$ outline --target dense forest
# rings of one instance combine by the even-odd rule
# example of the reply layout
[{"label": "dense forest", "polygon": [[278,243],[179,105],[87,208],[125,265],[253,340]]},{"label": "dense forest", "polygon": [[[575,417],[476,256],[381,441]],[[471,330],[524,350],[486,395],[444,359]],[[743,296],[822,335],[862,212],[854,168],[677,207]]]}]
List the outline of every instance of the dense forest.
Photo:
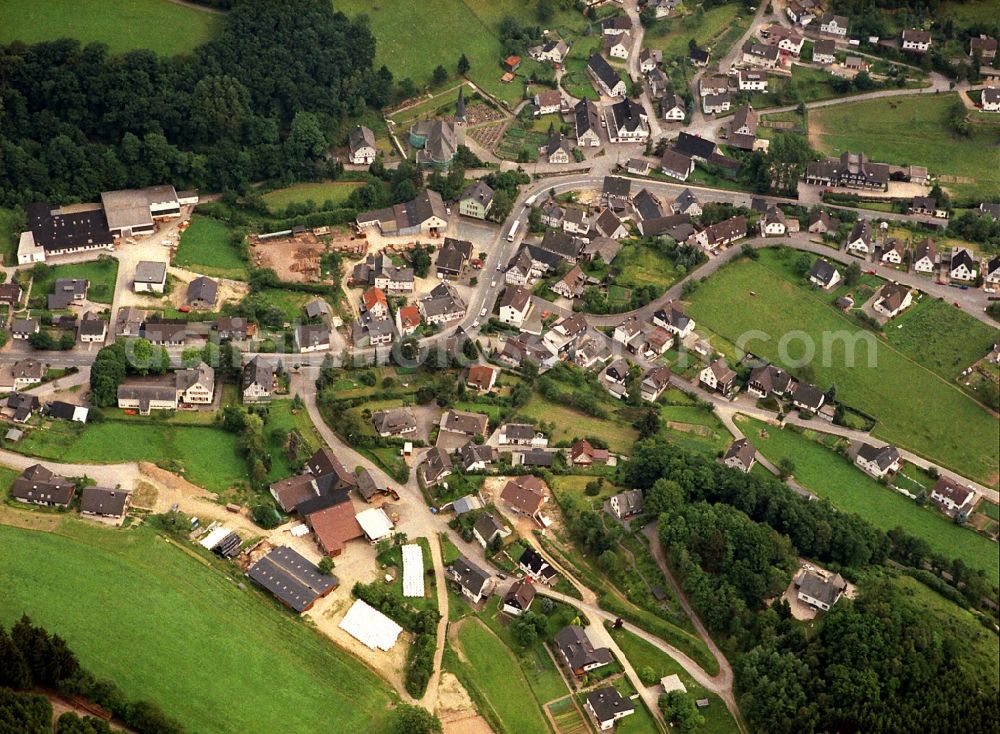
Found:
[{"label": "dense forest", "polygon": [[[884,578],[886,559],[917,567],[906,571],[960,606],[988,607],[997,594],[982,573],[931,553],[925,544],[899,528],[884,534],[856,515],[838,512],[827,502],[801,499],[776,479],[746,475],[662,441],[642,441],[621,472],[626,484],[646,490],[646,509],[660,520],[660,537],[678,580],[707,626],[733,651],[740,705],[753,730],[770,734],[836,732],[1000,732],[1000,705],[989,677],[976,678],[963,658],[966,639],[958,630],[928,621],[923,609]],[[799,555],[814,559],[860,583],[857,600],[842,600],[809,631],[792,619],[787,604],[773,601],[790,582]],[[980,631],[995,643],[995,631]],[[985,627],[993,626],[989,617],[983,617]]]},{"label": "dense forest", "polygon": [[0,49],[0,202],[9,205],[44,199],[56,203],[96,199],[102,190],[170,182],[179,188],[235,189],[250,181],[329,175],[334,165],[325,158],[332,136],[343,131],[351,118],[389,101],[393,78],[386,68],[374,69],[375,40],[367,26],[334,11],[325,0],[287,0],[280,3],[237,3],[226,16],[221,34],[189,55],[162,59],[147,50],[112,56],[103,44],[82,45],[69,39],[31,45],[14,43]]}]

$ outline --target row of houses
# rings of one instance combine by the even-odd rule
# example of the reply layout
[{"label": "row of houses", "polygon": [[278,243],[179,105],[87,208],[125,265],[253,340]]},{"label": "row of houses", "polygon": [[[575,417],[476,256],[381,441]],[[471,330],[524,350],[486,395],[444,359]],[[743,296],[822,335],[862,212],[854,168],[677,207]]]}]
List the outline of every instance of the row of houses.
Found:
[{"label": "row of houses", "polygon": [[[69,508],[76,497],[78,490],[77,484],[39,464],[35,464],[27,468],[13,480],[10,490],[10,497],[20,503],[59,508]],[[79,490],[79,510],[81,515],[116,520],[123,518],[131,504],[131,493],[122,489],[93,486],[86,486]]]}]

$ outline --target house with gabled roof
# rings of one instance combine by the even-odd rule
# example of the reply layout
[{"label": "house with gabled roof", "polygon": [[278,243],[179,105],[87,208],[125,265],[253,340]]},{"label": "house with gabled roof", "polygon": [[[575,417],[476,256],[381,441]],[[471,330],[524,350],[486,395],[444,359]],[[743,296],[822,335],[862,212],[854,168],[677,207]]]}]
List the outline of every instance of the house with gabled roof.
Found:
[{"label": "house with gabled roof", "polygon": [[669,387],[670,379],[670,371],[665,365],[654,365],[645,371],[641,378],[640,384],[641,398],[650,402],[655,402],[664,391]]},{"label": "house with gabled roof", "polygon": [[745,473],[749,473],[754,465],[756,453],[755,449],[748,439],[741,438],[734,441],[729,447],[723,457],[723,463],[728,467],[737,469]]},{"label": "house with gabled roof", "polygon": [[494,582],[492,574],[484,570],[464,556],[460,556],[445,568],[446,576],[458,585],[462,594],[474,604],[478,604],[482,599],[490,595],[494,587]]},{"label": "house with gabled roof", "polygon": [[562,629],[554,636],[553,641],[560,661],[575,675],[579,677],[592,670],[609,665],[614,661],[610,651],[606,648],[595,648],[583,627],[576,625],[568,625]]},{"label": "house with gabled roof", "polygon": [[866,219],[860,219],[854,226],[849,236],[845,247],[850,254],[866,258],[874,252],[875,244],[875,240],[871,221]]},{"label": "house with gabled roof", "polygon": [[459,197],[459,214],[483,220],[487,217],[493,202],[494,190],[483,181],[479,180],[467,188]]},{"label": "house with gabled roof", "polygon": [[847,589],[847,583],[839,574],[825,575],[810,569],[803,569],[795,578],[793,583],[799,601],[824,611],[828,611],[841,597]]},{"label": "house with gabled roof", "polygon": [[913,268],[916,272],[927,273],[933,273],[938,265],[938,256],[937,249],[933,241],[929,238],[925,238],[915,249],[913,259]]},{"label": "house with gabled roof", "polygon": [[448,476],[452,473],[453,465],[450,455],[444,450],[437,447],[432,447],[425,455],[424,459],[419,468],[420,475],[423,479],[426,487],[434,486],[440,483]]},{"label": "house with gabled roof", "polygon": [[610,97],[624,97],[627,92],[626,84],[616,70],[599,54],[593,54],[588,61],[587,71],[599,91]]},{"label": "house with gabled roof", "polygon": [[737,375],[728,365],[724,357],[720,357],[711,363],[702,370],[699,375],[699,381],[707,388],[718,392],[724,395],[729,395],[734,389]]},{"label": "house with gabled roof", "polygon": [[971,510],[975,500],[976,494],[971,488],[962,485],[952,478],[941,476],[931,490],[930,497],[943,511],[950,515],[966,514]]},{"label": "house with gabled roof", "polygon": [[591,100],[584,98],[574,106],[574,114],[575,136],[579,147],[596,147],[600,145],[600,115],[598,105]]},{"label": "house with gabled roof", "polygon": [[879,447],[864,442],[859,448],[855,460],[855,464],[867,473],[876,478],[882,478],[889,474],[899,470],[900,453],[896,447],[889,445]]},{"label": "house with gabled roof", "polygon": [[614,686],[605,686],[588,691],[584,699],[584,708],[591,714],[600,730],[605,731],[613,729],[617,721],[635,713],[635,707],[630,698],[623,696]]},{"label": "house with gabled roof", "polygon": [[949,274],[951,279],[961,281],[967,282],[975,280],[978,274],[978,269],[976,261],[969,249],[958,247],[953,250],[949,264]]},{"label": "house with gabled roof", "polygon": [[255,356],[244,365],[242,376],[242,394],[244,403],[258,403],[270,400],[275,386],[275,370],[273,364],[259,356]]},{"label": "house with gabled roof", "polygon": [[359,125],[352,129],[348,136],[349,154],[349,162],[355,165],[369,165],[374,162],[377,153],[375,136],[371,129],[364,126]]},{"label": "house with gabled roof", "polygon": [[527,516],[540,522],[539,513],[548,499],[544,492],[546,484],[535,476],[525,475],[508,481],[501,492],[500,498],[513,512]]},{"label": "house with gabled roof", "polygon": [[791,393],[792,401],[794,406],[801,411],[807,411],[813,413],[818,413],[826,401],[826,396],[817,386],[803,382],[798,382],[793,387]]},{"label": "house with gabled roof", "polygon": [[894,317],[907,308],[912,302],[912,294],[909,287],[896,283],[887,283],[882,287],[873,303],[873,310],[889,318]]},{"label": "house with gabled roof", "polygon": [[747,383],[747,392],[759,398],[766,398],[773,395],[781,397],[787,393],[792,383],[792,378],[787,372],[771,364],[766,364],[753,369]]},{"label": "house with gabled roof", "polygon": [[514,616],[519,616],[525,612],[528,611],[536,595],[535,586],[527,579],[519,579],[514,582],[503,597],[501,609],[504,613]]}]

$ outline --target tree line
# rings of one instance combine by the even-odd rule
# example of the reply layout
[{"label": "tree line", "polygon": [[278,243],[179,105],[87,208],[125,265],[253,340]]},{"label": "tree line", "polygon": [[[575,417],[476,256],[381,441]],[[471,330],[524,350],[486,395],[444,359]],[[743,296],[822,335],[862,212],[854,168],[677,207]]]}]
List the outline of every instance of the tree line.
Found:
[{"label": "tree line", "polygon": [[322,0],[290,0],[280,3],[237,3],[226,16],[220,34],[188,55],[161,58],[146,49],[115,55],[103,44],[64,39],[30,45],[16,42],[0,48],[0,103],[5,113],[0,135],[0,203],[11,205],[43,200],[58,203],[96,199],[101,191],[169,182],[180,188],[234,189],[254,180],[324,176],[332,164],[325,159],[332,137],[346,128],[346,122],[369,107],[382,107],[392,96],[392,75],[385,67],[374,69],[375,40],[364,21],[349,19]]},{"label": "tree line", "polygon": [[[78,695],[103,707],[141,734],[184,734],[185,728],[167,715],[155,704],[147,701],[129,701],[113,681],[98,679],[81,666],[75,654],[62,637],[32,623],[25,614],[8,630],[0,624],[0,731],[22,734],[26,732],[51,732],[51,706],[45,697],[15,696],[8,689],[23,690],[48,687],[66,695]],[[58,733],[74,734],[91,731],[102,734],[106,729],[92,719],[81,721],[76,717],[67,715],[65,724],[60,718]]]}]

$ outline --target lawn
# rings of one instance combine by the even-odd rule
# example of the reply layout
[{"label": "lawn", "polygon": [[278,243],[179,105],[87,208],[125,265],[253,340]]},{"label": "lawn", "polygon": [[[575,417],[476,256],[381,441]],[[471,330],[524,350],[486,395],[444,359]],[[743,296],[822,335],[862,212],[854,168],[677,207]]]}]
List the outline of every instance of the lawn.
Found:
[{"label": "lawn", "polygon": [[257,296],[266,306],[276,308],[282,312],[287,322],[292,322],[296,319],[304,319],[305,315],[303,309],[305,304],[318,296],[298,291],[279,289],[265,289],[258,292]]},{"label": "lawn", "polygon": [[[740,425],[757,450],[775,464],[787,456],[795,463],[794,475],[797,481],[817,494],[830,500],[838,509],[858,514],[877,527],[887,530],[900,525],[910,533],[925,540],[934,551],[950,558],[959,558],[972,567],[984,569],[994,584],[1000,582],[1000,557],[995,543],[969,529],[961,528],[931,506],[921,508],[916,503],[895,491],[882,486],[832,450],[802,434],[786,429],[780,429],[740,416]],[[761,438],[760,430],[766,430],[767,438]]]},{"label": "lawn", "polygon": [[648,667],[654,671],[657,680],[671,674],[678,674],[688,691],[697,699],[708,698],[711,704],[706,708],[698,711],[706,720],[703,725],[693,730],[692,734],[731,734],[739,731],[728,710],[720,698],[695,682],[672,657],[627,630],[622,629],[618,630],[610,629],[611,634],[633,667],[639,672]]},{"label": "lawn", "polygon": [[679,276],[672,261],[653,247],[635,243],[629,243],[624,245],[611,264],[620,274],[614,279],[617,284],[631,288],[635,288],[650,285],[664,291],[678,280]]},{"label": "lawn", "polygon": [[55,280],[63,278],[83,278],[90,281],[88,301],[111,305],[113,299],[118,271],[118,259],[102,255],[99,259],[86,262],[46,267],[43,275],[34,279],[29,304],[31,308],[47,309],[47,297],[54,292]]},{"label": "lawn", "polygon": [[528,734],[532,732],[548,734],[549,728],[539,707],[533,703],[535,699],[530,686],[510,649],[478,620],[466,619],[461,625],[458,635],[462,652],[474,671],[476,685],[509,734]]},{"label": "lawn", "polygon": [[234,484],[247,479],[247,464],[237,450],[237,436],[220,428],[205,426],[174,425],[151,419],[144,423],[109,420],[84,426],[55,420],[46,428],[37,428],[28,432],[20,442],[10,447],[19,453],[68,463],[114,463],[140,461],[150,461],[178,471],[188,480],[213,492],[222,492]]},{"label": "lawn", "polygon": [[990,351],[997,338],[996,330],[945,302],[924,296],[920,303],[912,307],[889,323],[885,330],[889,343],[904,354],[950,381],[956,379],[962,371],[980,359]]},{"label": "lawn", "polygon": [[518,409],[518,413],[537,421],[555,422],[556,429],[549,439],[554,443],[566,440],[571,440],[575,437],[592,436],[605,442],[611,450],[620,453],[629,453],[637,437],[637,433],[631,425],[619,420],[598,418],[587,415],[572,408],[556,404],[536,394],[526,405]]},{"label": "lawn", "polygon": [[645,45],[663,50],[665,60],[675,57],[687,57],[689,39],[693,38],[701,48],[711,48],[713,61],[725,54],[732,45],[748,27],[750,18],[745,14],[743,5],[739,3],[730,3],[711,8],[704,13],[699,23],[693,15],[688,19],[676,18],[658,22],[646,32]]},{"label": "lawn", "polygon": [[174,259],[174,264],[206,275],[242,280],[247,278],[247,265],[238,249],[230,241],[231,231],[226,225],[217,220],[196,215],[192,219],[190,227],[182,233]]},{"label": "lawn", "polygon": [[940,465],[990,485],[995,485],[1000,441],[997,422],[970,397],[920,363],[912,360],[883,340],[877,339],[829,303],[829,297],[792,283],[781,270],[796,257],[792,252],[784,262],[782,250],[765,250],[758,261],[741,260],[721,269],[698,288],[688,309],[702,332],[715,331],[714,345],[731,355],[737,351],[734,345],[744,338],[746,349],[793,370],[809,354],[809,345],[816,349],[809,363],[814,379],[824,390],[835,383],[838,399],[879,419],[874,435],[912,450]]},{"label": "lawn", "polygon": [[[153,700],[192,731],[230,732],[273,731],[308,733],[329,729],[332,716],[344,731],[387,732],[388,705],[392,696],[387,686],[356,661],[245,582],[246,591],[233,582],[239,571],[228,564],[224,573],[190,556],[146,527],[115,531],[68,517],[53,534],[0,526],[0,582],[5,590],[0,597],[0,621],[9,625],[23,613],[66,639],[83,664],[98,676],[113,679],[130,697]],[[108,635],[108,620],[114,620],[114,635]],[[267,689],[281,695],[260,695]],[[333,592],[346,598],[347,590]]]},{"label": "lawn", "polygon": [[268,481],[274,481],[291,475],[293,471],[289,463],[285,449],[285,443],[289,434],[293,429],[298,431],[313,452],[325,445],[308,415],[304,407],[293,414],[291,406],[293,401],[289,400],[276,400],[270,403],[264,430],[269,452],[272,460],[271,468],[268,474]]},{"label": "lawn", "polygon": [[14,225],[15,213],[12,209],[0,208],[0,257],[3,265],[12,266],[17,264],[18,233],[14,232]]},{"label": "lawn", "polygon": [[0,0],[0,16],[5,20],[0,26],[0,42],[5,43],[17,40],[32,43],[68,37],[79,39],[83,44],[98,42],[106,44],[114,54],[136,49],[150,49],[163,56],[190,52],[212,38],[221,29],[221,15],[163,0],[53,0]]},{"label": "lawn", "polygon": [[[523,87],[521,83],[502,84],[499,79],[503,72],[500,62],[504,55],[498,35],[499,23],[503,17],[510,16],[523,25],[536,26],[535,5],[516,0],[429,0],[417,4],[406,0],[385,0],[375,5],[365,0],[333,0],[334,8],[352,16],[365,13],[376,38],[376,66],[386,64],[397,79],[409,78],[420,87],[429,84],[435,66],[442,65],[454,78],[457,60],[464,53],[470,62],[469,77],[488,92],[513,104],[522,97]],[[555,4],[555,17],[544,27],[570,35],[583,29],[583,19],[580,14]]]},{"label": "lawn", "polygon": [[1000,131],[1000,124],[973,124],[971,137],[956,139],[947,126],[948,109],[958,99],[956,94],[916,95],[904,98],[876,99],[813,110],[810,114],[810,138],[815,148],[832,155],[838,155],[845,150],[865,152],[872,160],[897,165],[926,165],[932,174],[946,175],[942,183],[962,194],[972,196],[993,193],[1000,189],[1000,169],[996,164],[996,157],[982,154],[991,147]]},{"label": "lawn", "polygon": [[328,182],[296,184],[286,188],[273,190],[263,195],[263,199],[271,213],[280,212],[291,203],[304,203],[311,200],[319,206],[325,206],[326,202],[331,202],[335,207],[343,205],[352,192],[364,184],[357,182],[340,182],[328,181]]}]

